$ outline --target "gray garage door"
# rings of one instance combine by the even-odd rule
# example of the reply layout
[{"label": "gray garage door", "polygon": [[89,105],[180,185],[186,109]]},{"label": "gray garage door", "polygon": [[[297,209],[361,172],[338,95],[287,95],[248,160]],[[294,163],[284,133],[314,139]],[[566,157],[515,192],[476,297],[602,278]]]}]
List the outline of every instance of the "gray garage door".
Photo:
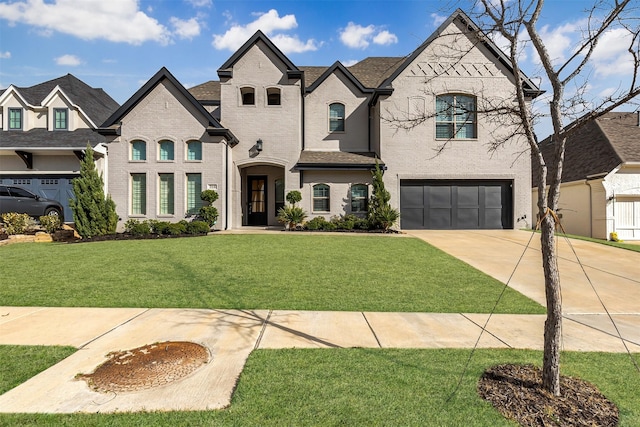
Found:
[{"label": "gray garage door", "polygon": [[80,175],[56,175],[36,176],[32,175],[14,176],[0,175],[0,183],[7,185],[15,185],[27,189],[33,193],[49,199],[56,200],[61,203],[64,208],[64,216],[65,222],[73,222],[73,215],[68,202],[70,198],[74,198],[71,180]]},{"label": "gray garage door", "polygon": [[434,181],[414,180],[401,180],[400,193],[401,229],[508,229],[513,228],[512,208],[512,183],[508,181],[458,181],[438,180]]}]

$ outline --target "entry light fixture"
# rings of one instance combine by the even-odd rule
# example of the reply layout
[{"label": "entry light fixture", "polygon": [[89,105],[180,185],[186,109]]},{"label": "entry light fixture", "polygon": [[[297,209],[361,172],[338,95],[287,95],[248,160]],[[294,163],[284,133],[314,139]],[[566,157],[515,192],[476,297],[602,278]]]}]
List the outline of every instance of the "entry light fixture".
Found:
[{"label": "entry light fixture", "polygon": [[260,152],[263,150],[263,143],[262,139],[258,139],[256,142],[256,149],[259,153]]}]

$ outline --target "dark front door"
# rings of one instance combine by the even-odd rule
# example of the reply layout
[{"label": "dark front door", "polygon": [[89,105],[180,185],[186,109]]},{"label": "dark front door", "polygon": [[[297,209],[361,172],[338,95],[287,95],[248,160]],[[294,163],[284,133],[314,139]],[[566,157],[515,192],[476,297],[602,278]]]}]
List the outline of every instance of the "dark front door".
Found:
[{"label": "dark front door", "polygon": [[247,179],[247,198],[248,202],[247,209],[248,214],[247,225],[252,226],[267,225],[267,176],[249,176]]}]

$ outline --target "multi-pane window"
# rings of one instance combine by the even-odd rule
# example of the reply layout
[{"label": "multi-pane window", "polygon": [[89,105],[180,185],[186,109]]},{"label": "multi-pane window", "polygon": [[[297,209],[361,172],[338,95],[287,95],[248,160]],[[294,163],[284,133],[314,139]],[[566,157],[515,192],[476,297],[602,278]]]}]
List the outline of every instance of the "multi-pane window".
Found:
[{"label": "multi-pane window", "polygon": [[159,215],[174,215],[174,174],[159,174]]},{"label": "multi-pane window", "polygon": [[202,160],[202,141],[187,141],[187,160],[192,161]]},{"label": "multi-pane window", "polygon": [[267,104],[270,105],[281,105],[281,92],[279,88],[268,88],[267,91]]},{"label": "multi-pane window", "polygon": [[457,94],[441,95],[436,97],[436,138],[459,139],[467,139],[476,138],[476,101],[475,97]]},{"label": "multi-pane window", "polygon": [[242,105],[255,105],[255,92],[254,88],[250,87],[244,87],[240,89],[242,102]]},{"label": "multi-pane window", "polygon": [[345,116],[345,106],[340,103],[334,103],[329,106],[329,131],[332,132],[337,131],[342,132],[345,128],[345,122],[344,124]]},{"label": "multi-pane window", "polygon": [[313,186],[313,212],[330,212],[330,187],[325,184],[318,184]]},{"label": "multi-pane window", "polygon": [[365,184],[356,184],[351,186],[351,212],[356,213],[361,213],[367,211],[368,192],[368,186]]},{"label": "multi-pane window", "polygon": [[173,141],[165,140],[159,141],[159,160],[164,161],[170,161],[174,160],[174,145]]},{"label": "multi-pane window", "polygon": [[201,174],[197,173],[190,173],[185,176],[187,176],[186,203],[187,213],[192,215],[197,214],[202,206],[202,201],[200,197],[202,190],[202,178]]},{"label": "multi-pane window", "polygon": [[54,130],[68,130],[68,109],[63,109],[56,108],[54,111]]},{"label": "multi-pane window", "polygon": [[23,119],[22,114],[23,110],[20,108],[9,108],[8,111],[9,115],[8,120],[8,125],[9,129],[19,130],[23,128]]},{"label": "multi-pane window", "polygon": [[139,174],[131,174],[131,215],[146,215],[146,173]]},{"label": "multi-pane window", "polygon": [[146,161],[146,142],[141,140],[136,140],[131,142],[131,161]]}]

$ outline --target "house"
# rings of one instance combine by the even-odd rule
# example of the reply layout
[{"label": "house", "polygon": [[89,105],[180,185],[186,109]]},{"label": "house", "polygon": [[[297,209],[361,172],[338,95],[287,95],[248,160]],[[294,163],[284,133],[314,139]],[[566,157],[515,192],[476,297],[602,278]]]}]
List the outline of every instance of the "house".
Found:
[{"label": "house", "polygon": [[[221,195],[215,205],[220,213],[217,229],[277,225],[277,210],[285,204],[285,193],[296,189],[303,195],[300,205],[312,217],[350,214],[365,215],[371,189],[372,171],[378,163],[385,171],[384,180],[393,206],[401,212],[401,229],[512,228],[529,226],[531,169],[525,141],[512,137],[508,144],[490,153],[489,147],[498,137],[508,135],[511,129],[475,112],[485,96],[513,100],[515,77],[523,80],[529,101],[541,92],[525,75],[515,76],[508,58],[459,9],[411,54],[401,57],[370,57],[348,68],[338,61],[329,66],[296,66],[259,30],[218,69],[218,78],[187,90],[165,69],[161,70],[99,128],[99,133],[107,138],[109,189],[123,222],[131,218],[158,218],[175,222],[193,214],[199,206],[196,197],[200,190],[214,189]],[[400,128],[394,118],[423,118],[407,129]]]},{"label": "house", "polygon": [[94,131],[119,105],[101,89],[92,88],[72,75],[68,75],[28,87],[10,86],[0,92],[0,184],[18,185],[44,197],[59,201],[64,206],[64,218],[69,222],[73,216],[68,204],[69,198],[73,197],[71,180],[79,175],[80,161],[88,144],[95,150],[96,163],[101,173],[106,171],[106,151],[103,137]]},{"label": "house", "polygon": [[[640,240],[640,112],[611,112],[589,122],[567,138],[561,183],[558,213],[563,227],[566,233],[602,239],[608,239],[614,231],[621,240]],[[552,159],[554,147],[548,138],[539,145],[545,159]],[[534,187],[532,196],[534,210],[537,202],[538,191]]]}]

